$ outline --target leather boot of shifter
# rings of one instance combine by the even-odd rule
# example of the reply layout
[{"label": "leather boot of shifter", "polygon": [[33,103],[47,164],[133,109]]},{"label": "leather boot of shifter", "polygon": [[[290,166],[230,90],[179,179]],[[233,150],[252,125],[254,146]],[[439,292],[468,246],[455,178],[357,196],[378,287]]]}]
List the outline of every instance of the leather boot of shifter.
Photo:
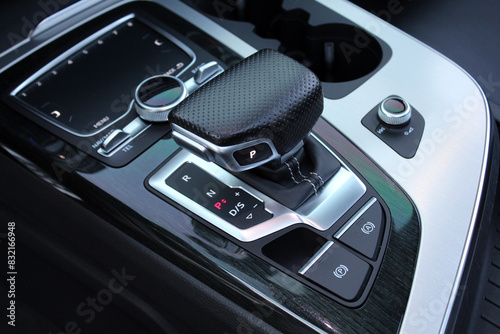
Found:
[{"label": "leather boot of shifter", "polygon": [[295,210],[308,199],[312,196],[316,196],[324,185],[340,168],[340,162],[325,148],[313,138],[309,138],[302,149],[296,154],[282,165],[277,168],[273,168],[274,166],[265,165],[250,171],[244,172],[237,174],[238,177],[260,191],[289,208]]}]

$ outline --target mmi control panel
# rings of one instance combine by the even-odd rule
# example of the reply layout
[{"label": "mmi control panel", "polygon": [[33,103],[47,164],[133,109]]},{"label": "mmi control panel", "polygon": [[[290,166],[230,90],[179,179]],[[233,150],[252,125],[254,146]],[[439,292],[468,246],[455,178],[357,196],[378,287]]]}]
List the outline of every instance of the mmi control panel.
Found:
[{"label": "mmi control panel", "polygon": [[[214,56],[199,44],[218,43],[212,40],[206,41],[198,33],[196,43],[185,36],[189,31],[177,32],[174,25],[169,25],[143,14],[130,13],[125,15],[85,36],[75,37],[72,45],[58,56],[37,67],[32,66],[34,70],[22,82],[12,89],[7,103],[23,115],[84,152],[113,167],[120,167],[128,163],[159,139],[172,131],[168,122],[168,110],[238,60],[235,56],[225,56],[223,60]],[[164,84],[160,92],[156,86],[160,80]],[[221,46],[217,49],[223,53],[225,47]]]}]

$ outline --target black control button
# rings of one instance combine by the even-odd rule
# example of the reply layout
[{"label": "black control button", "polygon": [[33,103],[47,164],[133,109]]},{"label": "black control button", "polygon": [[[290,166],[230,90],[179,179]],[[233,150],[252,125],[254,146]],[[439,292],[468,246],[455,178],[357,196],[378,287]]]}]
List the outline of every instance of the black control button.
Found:
[{"label": "black control button", "polygon": [[342,229],[334,236],[345,244],[371,259],[375,259],[378,255],[385,225],[382,208],[378,202],[374,202],[371,206],[346,229]]},{"label": "black control button", "polygon": [[194,164],[190,163],[185,163],[180,167],[166,180],[166,184],[188,197],[208,210],[239,228],[245,229],[271,218],[273,215],[266,211],[264,207],[264,203],[253,196],[246,191],[240,188],[232,188],[226,185]]},{"label": "black control button", "polygon": [[265,143],[261,143],[244,149],[239,150],[234,152],[233,155],[235,159],[241,166],[245,166],[265,160],[273,155],[272,151],[269,145]]},{"label": "black control button", "polygon": [[330,247],[311,265],[305,271],[300,273],[312,281],[318,284],[342,298],[348,301],[354,301],[360,297],[371,272],[370,265],[338,244],[331,242]]}]

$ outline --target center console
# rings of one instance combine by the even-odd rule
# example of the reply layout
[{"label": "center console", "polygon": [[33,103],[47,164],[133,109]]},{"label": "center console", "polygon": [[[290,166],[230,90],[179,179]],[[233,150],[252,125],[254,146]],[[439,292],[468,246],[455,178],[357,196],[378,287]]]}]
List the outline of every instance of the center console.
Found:
[{"label": "center console", "polygon": [[155,1],[102,2],[95,6],[73,5],[61,17],[46,21],[36,28],[27,42],[0,57],[2,96],[2,147],[10,155],[46,180],[114,225],[173,258],[184,269],[226,297],[250,310],[261,304],[273,311],[263,320],[282,332],[356,333],[365,332],[397,333],[444,332],[451,315],[474,229],[479,216],[492,139],[488,106],[480,88],[466,73],[443,56],[347,1]]}]

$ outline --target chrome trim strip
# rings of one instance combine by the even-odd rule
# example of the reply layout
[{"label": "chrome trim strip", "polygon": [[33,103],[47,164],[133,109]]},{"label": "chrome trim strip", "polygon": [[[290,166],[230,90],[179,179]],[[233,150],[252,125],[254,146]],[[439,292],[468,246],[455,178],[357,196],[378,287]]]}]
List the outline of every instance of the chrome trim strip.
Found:
[{"label": "chrome trim strip", "polygon": [[[168,120],[168,116],[171,110],[172,109],[183,101],[188,95],[188,91],[184,82],[176,77],[162,74],[150,77],[142,81],[136,88],[134,93],[135,109],[138,115],[142,118],[147,121],[154,122],[165,122]],[[139,92],[141,86],[151,79],[159,78],[160,77],[168,77],[178,82],[182,90],[181,94],[175,101],[168,105],[157,107],[150,106],[141,101],[139,97],[140,93]]]},{"label": "chrome trim strip", "polygon": [[30,42],[33,38],[38,36],[42,32],[51,28],[56,24],[68,19],[73,16],[78,14],[98,4],[103,3],[103,0],[81,0],[47,17],[43,20],[32,30],[28,34],[22,41],[13,45],[6,50],[0,52],[0,59],[11,52],[17,49]]},{"label": "chrome trim strip", "polygon": [[29,33],[27,39],[31,39],[35,37],[44,31],[48,30],[53,26],[65,20],[74,15],[100,3],[105,0],[81,0],[61,10],[54,13],[43,20]]},{"label": "chrome trim strip", "polygon": [[336,233],[334,237],[338,239],[357,221],[373,204],[377,201],[375,197],[372,197],[352,218]]},{"label": "chrome trim strip", "polygon": [[326,242],[314,255],[298,272],[299,274],[304,275],[317,261],[318,259],[322,257],[324,253],[328,251],[328,250],[334,243],[334,242],[330,240],[331,241]]},{"label": "chrome trim strip", "polygon": [[[240,172],[251,169],[264,164],[272,160],[278,159],[280,155],[277,151],[273,143],[270,139],[266,138],[257,139],[235,145],[227,146],[219,146],[203,138],[194,134],[172,122],[171,126],[173,131],[174,139],[179,140],[178,144],[182,146],[184,138],[192,141],[203,147],[207,150],[211,152],[216,162],[230,170],[236,172]],[[241,166],[236,160],[233,155],[236,151],[257,145],[260,144],[266,144],[271,148],[272,155],[265,159],[249,165]],[[191,145],[189,146],[195,148]]]},{"label": "chrome trim strip", "polygon": [[[477,192],[477,196],[468,232],[464,249],[459,266],[456,278],[451,291],[450,302],[447,307],[440,330],[439,334],[445,334],[446,329],[460,286],[471,244],[471,240],[475,230],[477,219],[479,215],[480,205],[484,189],[484,185],[486,178],[486,173],[488,166],[488,160],[490,152],[489,140],[491,137],[491,117],[486,117],[487,124],[486,125],[485,143],[486,143],[484,156],[478,189]],[[476,85],[479,89],[483,98],[488,116],[490,115],[490,110],[486,95],[474,78],[468,73],[463,70],[463,71]]]}]

